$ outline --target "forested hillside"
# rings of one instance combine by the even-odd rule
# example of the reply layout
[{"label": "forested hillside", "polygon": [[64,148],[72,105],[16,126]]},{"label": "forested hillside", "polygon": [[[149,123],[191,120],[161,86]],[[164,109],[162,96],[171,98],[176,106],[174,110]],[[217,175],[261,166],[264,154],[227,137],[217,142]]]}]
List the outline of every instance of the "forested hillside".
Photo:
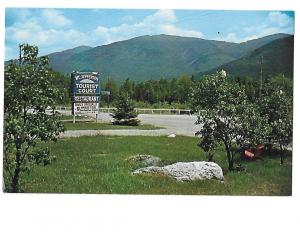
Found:
[{"label": "forested hillside", "polygon": [[225,70],[231,75],[237,77],[245,77],[260,78],[261,58],[263,56],[263,63],[262,65],[264,78],[271,75],[282,74],[288,77],[293,77],[293,64],[294,42],[294,36],[290,36],[284,38],[273,41],[251,52],[250,54],[246,56],[213,69],[207,72],[201,73],[197,76],[201,76],[204,74],[209,74],[213,73],[217,70]]},{"label": "forested hillside", "polygon": [[[247,57],[260,48],[272,42],[288,36],[287,34],[276,34],[242,43],[233,43],[195,38],[165,35],[143,36],[102,46],[91,48],[92,47],[83,46],[60,52],[53,53],[49,55],[52,68],[57,71],[68,74],[74,70],[83,71],[99,71],[103,78],[110,77],[120,83],[128,78],[134,81],[142,81],[152,79],[169,78],[178,77],[182,75],[192,75],[206,72],[239,59],[245,58],[245,62],[248,62]],[[287,43],[285,47],[272,45],[272,52],[271,56],[275,56],[278,63],[281,63],[281,53],[285,53],[289,54],[293,47],[293,43]],[[283,61],[281,66],[277,66],[276,72],[281,72],[281,68],[287,70]],[[257,73],[254,69],[253,73]]]}]

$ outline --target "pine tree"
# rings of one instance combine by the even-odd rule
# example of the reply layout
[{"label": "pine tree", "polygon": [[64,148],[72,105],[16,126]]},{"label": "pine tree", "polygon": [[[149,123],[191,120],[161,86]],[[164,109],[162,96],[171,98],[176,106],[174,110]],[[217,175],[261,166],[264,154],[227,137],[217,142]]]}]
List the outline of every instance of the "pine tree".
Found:
[{"label": "pine tree", "polygon": [[129,99],[128,94],[120,94],[117,100],[116,105],[116,109],[111,115],[114,119],[114,120],[113,124],[120,125],[126,125],[135,126],[139,125],[140,121],[137,118],[137,114],[134,110],[134,106],[131,100]]}]

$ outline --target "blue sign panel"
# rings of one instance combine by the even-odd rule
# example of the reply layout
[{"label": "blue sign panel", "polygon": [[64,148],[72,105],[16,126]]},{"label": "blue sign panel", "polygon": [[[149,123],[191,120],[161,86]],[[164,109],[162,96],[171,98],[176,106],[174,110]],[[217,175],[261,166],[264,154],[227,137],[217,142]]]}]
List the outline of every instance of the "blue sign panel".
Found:
[{"label": "blue sign panel", "polygon": [[99,73],[97,72],[74,72],[71,74],[72,80],[72,95],[89,95],[91,96],[100,95],[99,75]]},{"label": "blue sign panel", "polygon": [[72,103],[72,114],[74,115],[84,113],[97,113],[99,109],[100,93],[99,72],[76,72],[71,72],[72,92],[72,97],[71,95]]}]

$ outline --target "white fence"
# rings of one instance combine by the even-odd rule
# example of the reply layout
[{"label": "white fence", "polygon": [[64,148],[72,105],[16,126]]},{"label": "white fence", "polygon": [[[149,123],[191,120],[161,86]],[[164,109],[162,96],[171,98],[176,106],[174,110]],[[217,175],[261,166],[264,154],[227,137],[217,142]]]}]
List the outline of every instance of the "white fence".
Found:
[{"label": "white fence", "polygon": [[[183,114],[187,115],[191,115],[191,110],[189,109],[160,109],[142,108],[135,108],[134,111],[140,114],[162,114],[177,115],[181,115]],[[117,108],[112,107],[110,108],[99,108],[99,113],[111,113]],[[62,110],[71,111],[71,107],[59,106],[58,107],[57,105],[56,110]]]}]

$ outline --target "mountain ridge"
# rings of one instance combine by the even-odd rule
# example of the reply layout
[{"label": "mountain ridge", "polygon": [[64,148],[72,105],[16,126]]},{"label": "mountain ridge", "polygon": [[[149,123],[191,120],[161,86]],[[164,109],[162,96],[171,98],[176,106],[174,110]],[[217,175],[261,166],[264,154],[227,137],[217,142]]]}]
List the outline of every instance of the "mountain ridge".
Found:
[{"label": "mountain ridge", "polygon": [[177,77],[184,74],[191,75],[205,72],[229,63],[248,55],[255,50],[275,40],[291,36],[288,34],[276,34],[241,43],[234,43],[222,41],[201,39],[201,38],[188,37],[165,35],[146,35],[95,47],[81,46],[75,48],[49,54],[50,64],[53,69],[68,74],[74,70],[83,71],[97,71],[105,77],[109,76],[119,82],[129,78],[135,81],[141,81],[149,79],[153,79]]},{"label": "mountain ridge", "polygon": [[[230,62],[213,69],[206,72],[199,73],[198,76],[210,74],[222,69],[227,71],[230,75],[238,77],[243,77],[247,76],[257,78],[260,76],[260,66],[261,68],[260,60],[263,56],[263,62],[262,66],[263,70],[263,74],[266,78],[271,75],[282,74],[289,77],[293,77],[293,65],[294,43],[294,36],[292,35],[287,37],[286,37],[275,40],[260,47],[254,50],[249,54],[239,59]],[[280,56],[280,58],[277,57]]]}]

